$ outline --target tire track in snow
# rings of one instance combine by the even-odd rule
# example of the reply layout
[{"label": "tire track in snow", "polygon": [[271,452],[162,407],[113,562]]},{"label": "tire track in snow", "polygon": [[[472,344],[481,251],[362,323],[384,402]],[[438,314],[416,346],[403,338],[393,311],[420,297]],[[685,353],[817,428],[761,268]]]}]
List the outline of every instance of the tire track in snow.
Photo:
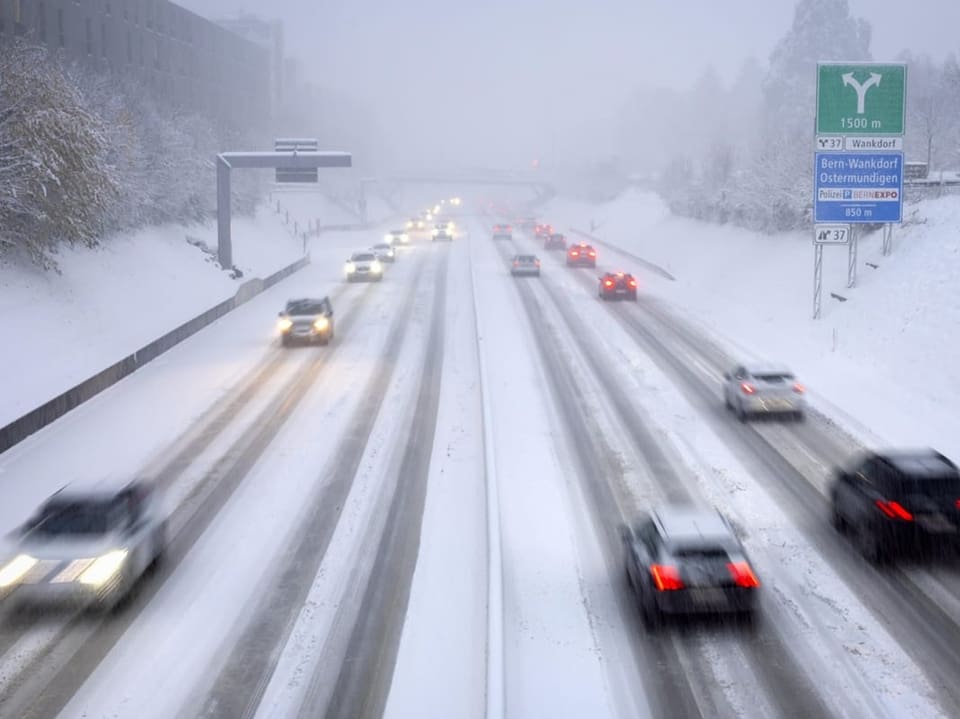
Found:
[{"label": "tire track in snow", "polygon": [[[530,322],[537,348],[569,439],[568,445],[578,465],[578,474],[587,496],[591,500],[595,525],[599,536],[605,540],[604,554],[610,578],[619,578],[624,575],[617,524],[627,518],[614,486],[622,472],[615,453],[605,440],[603,431],[592,420],[588,401],[566,357],[557,351],[558,339],[542,319],[544,314],[532,287],[519,282],[517,289]],[[675,647],[671,644],[631,641],[639,672],[643,678],[646,698],[653,716],[673,716],[694,717],[707,716],[702,711],[696,693],[684,671]],[[641,435],[638,442],[651,448],[651,464],[672,474],[672,464],[663,457],[655,440],[646,434],[639,424],[635,428]],[[635,605],[626,594],[617,592],[619,609],[628,626],[637,627]],[[501,257],[506,264],[508,257],[501,251]]]}]

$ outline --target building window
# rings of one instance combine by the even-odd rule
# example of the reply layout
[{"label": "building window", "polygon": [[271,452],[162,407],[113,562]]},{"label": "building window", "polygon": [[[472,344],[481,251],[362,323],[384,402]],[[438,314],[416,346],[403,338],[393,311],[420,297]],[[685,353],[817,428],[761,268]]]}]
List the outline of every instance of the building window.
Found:
[{"label": "building window", "polygon": [[127,0],[120,0],[122,11],[122,16],[124,20],[128,20],[128,7]]},{"label": "building window", "polygon": [[36,22],[35,29],[37,37],[44,45],[47,41],[47,23],[45,2],[43,0],[39,0],[36,6]]},{"label": "building window", "polygon": [[57,19],[58,37],[59,47],[64,48],[65,46],[65,35],[64,12],[62,8],[57,8]]},{"label": "building window", "polygon": [[111,4],[109,0],[106,0],[104,4],[104,11],[105,15],[110,16],[111,14]]},{"label": "building window", "polygon": [[12,0],[13,11],[12,15],[14,32],[19,35],[23,34],[25,29],[23,24],[22,11],[22,0]]},{"label": "building window", "polygon": [[85,18],[85,47],[87,55],[92,55],[93,51],[92,38],[92,24],[90,18]]},{"label": "building window", "polygon": [[101,23],[100,27],[101,43],[101,56],[105,58],[107,55],[107,31],[105,23]]},{"label": "building window", "polygon": [[133,21],[135,26],[139,26],[140,20],[140,0],[133,0]]},{"label": "building window", "polygon": [[132,39],[131,32],[127,29],[126,35],[126,39],[127,63],[132,65],[133,61]]},{"label": "building window", "polygon": [[142,33],[139,37],[139,64],[142,69],[145,65],[144,54],[144,39]]},{"label": "building window", "polygon": [[145,20],[145,24],[148,29],[153,29],[153,19],[152,14],[153,4],[153,0],[146,0],[145,10],[144,14]]}]

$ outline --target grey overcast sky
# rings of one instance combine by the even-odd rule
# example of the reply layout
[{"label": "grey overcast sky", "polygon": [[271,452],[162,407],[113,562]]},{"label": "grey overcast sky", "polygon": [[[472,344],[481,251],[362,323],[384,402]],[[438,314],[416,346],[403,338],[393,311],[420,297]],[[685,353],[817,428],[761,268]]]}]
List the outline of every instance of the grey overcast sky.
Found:
[{"label": "grey overcast sky", "polygon": [[[496,149],[513,158],[522,147],[541,154],[549,144],[576,145],[586,152],[585,138],[596,138],[595,150],[603,153],[610,117],[631,89],[640,85],[688,85],[710,64],[725,79],[731,79],[747,56],[765,61],[775,43],[789,28],[793,14],[792,0],[275,0],[182,0],[182,4],[207,17],[234,16],[242,12],[283,19],[289,52],[300,61],[303,75],[320,85],[345,89],[374,107],[390,143],[421,155],[447,155],[459,141],[466,149],[483,148],[483,156],[497,162]],[[960,48],[960,0],[849,0],[852,12],[872,23],[874,59],[892,59],[905,47],[940,59]]]}]

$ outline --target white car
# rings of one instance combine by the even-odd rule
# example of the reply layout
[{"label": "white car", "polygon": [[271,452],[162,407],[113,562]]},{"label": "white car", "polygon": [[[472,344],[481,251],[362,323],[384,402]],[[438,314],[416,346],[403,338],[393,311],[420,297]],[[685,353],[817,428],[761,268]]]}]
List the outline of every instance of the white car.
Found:
[{"label": "white car", "polygon": [[27,603],[35,605],[66,604],[94,605],[106,609],[113,607],[128,594],[149,568],[158,563],[163,556],[167,543],[165,518],[161,513],[156,491],[148,481],[138,480],[115,487],[108,482],[89,488],[65,487],[50,497],[28,521],[14,533],[16,548],[0,568],[0,594],[6,602]]},{"label": "white car", "polygon": [[410,239],[408,233],[403,230],[392,230],[384,236],[384,242],[393,245],[404,245],[409,244]]},{"label": "white car", "polygon": [[726,407],[736,413],[740,421],[746,421],[750,416],[763,414],[785,416],[801,421],[804,417],[806,408],[805,389],[796,379],[793,373],[785,367],[770,365],[741,365],[724,375],[724,397]]},{"label": "white car", "polygon": [[371,251],[355,252],[345,264],[345,271],[346,277],[349,282],[360,281],[381,281],[383,274],[383,265],[377,257],[375,253]]}]

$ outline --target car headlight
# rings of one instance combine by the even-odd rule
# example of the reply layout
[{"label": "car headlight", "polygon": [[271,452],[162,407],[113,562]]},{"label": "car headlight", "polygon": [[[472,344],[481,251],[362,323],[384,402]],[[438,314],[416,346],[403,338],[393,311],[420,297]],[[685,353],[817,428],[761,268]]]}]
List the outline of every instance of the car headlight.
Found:
[{"label": "car headlight", "polygon": [[94,586],[101,586],[113,578],[122,567],[128,554],[127,549],[119,549],[107,553],[97,558],[79,577],[79,581],[83,584]]},{"label": "car headlight", "polygon": [[382,266],[379,261],[373,261],[370,266],[370,271],[374,273],[380,273],[382,270]]},{"label": "car headlight", "polygon": [[0,571],[0,588],[7,588],[17,583],[37,564],[38,560],[30,556],[24,554],[20,554],[4,566]]},{"label": "car headlight", "polygon": [[285,332],[291,329],[293,325],[293,321],[288,318],[281,318],[278,322],[278,327],[281,332]]},{"label": "car headlight", "polygon": [[404,233],[405,234],[402,234],[400,238],[402,243],[406,243],[410,240],[408,234]]},{"label": "car headlight", "polygon": [[389,243],[387,244],[392,244],[394,237],[392,234],[388,234],[384,236],[384,242]]},{"label": "car headlight", "polygon": [[356,269],[356,265],[352,262],[348,262],[345,266],[345,270],[347,274],[351,274],[355,273]]},{"label": "car headlight", "polygon": [[313,324],[314,328],[318,331],[323,331],[327,329],[329,325],[329,319],[326,317],[320,317],[315,320]]}]

